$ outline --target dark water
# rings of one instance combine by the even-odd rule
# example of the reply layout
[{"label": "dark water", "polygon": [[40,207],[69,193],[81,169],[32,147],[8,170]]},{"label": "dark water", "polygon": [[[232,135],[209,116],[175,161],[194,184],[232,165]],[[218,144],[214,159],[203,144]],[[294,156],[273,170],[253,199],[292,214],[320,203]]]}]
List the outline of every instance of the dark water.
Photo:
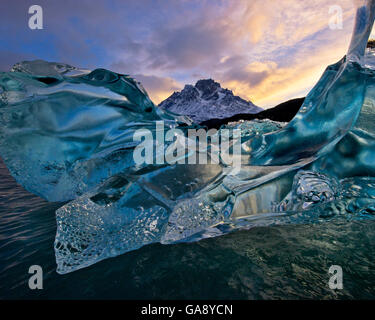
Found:
[{"label": "dark water", "polygon": [[[61,204],[48,203],[22,189],[9,174],[2,162],[0,168],[0,299],[229,299],[375,299],[375,220],[352,221],[340,218],[313,225],[295,225],[268,227],[236,232],[219,238],[206,240],[196,243],[164,246],[157,244],[104,261],[85,269],[62,276],[56,273],[53,245],[56,228],[54,212]],[[344,290],[333,291],[328,288],[328,270],[331,265],[341,265],[344,272]],[[42,266],[44,273],[44,290],[32,290],[28,289],[29,267],[36,264]]]}]

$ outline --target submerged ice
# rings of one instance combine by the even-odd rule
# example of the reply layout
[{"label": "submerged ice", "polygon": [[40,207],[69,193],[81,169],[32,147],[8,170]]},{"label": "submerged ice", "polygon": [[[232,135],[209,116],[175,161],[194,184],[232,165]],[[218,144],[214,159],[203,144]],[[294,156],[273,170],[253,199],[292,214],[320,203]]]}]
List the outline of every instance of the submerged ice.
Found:
[{"label": "submerged ice", "polygon": [[[200,127],[191,123],[190,119],[169,113],[155,107],[140,84],[129,77],[102,69],[92,71],[75,68],[64,64],[36,61],[19,63],[9,72],[0,73],[0,153],[11,173],[26,189],[51,201],[70,201],[56,211],[57,231],[55,243],[55,253],[59,273],[67,273],[154,242],[169,243],[192,241],[224,234],[238,228],[248,228],[258,225],[312,221],[339,214],[367,216],[375,213],[375,130],[373,125],[375,118],[375,71],[364,54],[368,38],[372,28],[375,11],[375,1],[367,0],[359,7],[352,39],[347,55],[337,63],[328,67],[319,81],[309,94],[296,117],[287,125],[269,121],[251,121],[229,124],[221,128],[217,134],[227,129],[240,129],[241,136],[231,136],[233,144],[227,144],[230,150],[237,141],[241,146],[241,167],[236,169],[224,163],[190,164],[183,161],[173,164],[136,164],[132,155],[139,142],[134,141],[134,133],[141,128],[157,134],[156,122],[163,122],[165,129],[178,128],[176,139],[165,144],[163,151],[185,139],[190,129]],[[207,146],[208,157],[213,157],[215,150]],[[188,149],[182,160],[192,154]]]}]

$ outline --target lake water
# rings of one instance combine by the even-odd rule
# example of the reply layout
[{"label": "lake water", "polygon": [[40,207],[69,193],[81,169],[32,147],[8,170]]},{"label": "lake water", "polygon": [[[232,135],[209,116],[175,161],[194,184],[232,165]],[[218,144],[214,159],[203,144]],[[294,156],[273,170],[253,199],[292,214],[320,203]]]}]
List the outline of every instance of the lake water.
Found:
[{"label": "lake water", "polygon": [[[315,224],[260,227],[245,231],[238,231],[219,238],[209,239],[198,242],[173,245],[154,244],[126,254],[100,262],[90,267],[65,275],[57,275],[53,245],[56,230],[55,211],[62,203],[49,203],[26,191],[15,182],[1,161],[0,168],[0,299],[7,299],[354,299],[375,299],[375,220],[354,220],[337,218]],[[31,265],[39,265],[43,268],[44,290],[30,290],[28,286],[28,270]],[[331,265],[340,265],[343,269],[344,289],[333,291],[328,287],[329,276],[328,270]]]}]

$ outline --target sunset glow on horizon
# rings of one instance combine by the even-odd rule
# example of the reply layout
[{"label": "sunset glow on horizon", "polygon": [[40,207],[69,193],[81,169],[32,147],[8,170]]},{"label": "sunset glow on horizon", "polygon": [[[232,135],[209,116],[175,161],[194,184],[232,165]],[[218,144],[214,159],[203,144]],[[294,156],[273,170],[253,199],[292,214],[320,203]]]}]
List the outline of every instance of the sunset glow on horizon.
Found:
[{"label": "sunset glow on horizon", "polygon": [[[157,104],[174,92],[182,89],[185,84],[194,84],[198,79],[211,78],[243,98],[251,101],[260,107],[267,108],[292,98],[305,96],[319,78],[326,67],[344,56],[348,48],[352,31],[355,12],[355,1],[351,0],[316,0],[312,1],[286,0],[276,2],[272,0],[216,0],[130,0],[126,1],[102,0],[93,2],[86,0],[78,2],[69,0],[64,2],[38,1],[44,9],[45,29],[36,31],[28,30],[24,19],[31,1],[21,0],[11,5],[0,3],[0,10],[10,10],[3,24],[8,27],[1,30],[0,57],[0,71],[7,71],[14,63],[24,60],[42,59],[67,63],[75,66],[93,69],[101,67],[120,73],[130,74],[143,84],[153,101]],[[342,11],[342,29],[333,29],[328,26],[334,14],[329,9],[339,4]]]}]

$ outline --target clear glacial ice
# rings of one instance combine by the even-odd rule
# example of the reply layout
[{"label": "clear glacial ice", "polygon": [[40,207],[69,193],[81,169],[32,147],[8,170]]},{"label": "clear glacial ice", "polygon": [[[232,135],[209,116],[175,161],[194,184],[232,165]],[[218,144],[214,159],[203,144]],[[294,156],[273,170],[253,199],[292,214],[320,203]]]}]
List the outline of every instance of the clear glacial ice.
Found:
[{"label": "clear glacial ice", "polygon": [[[232,136],[233,144],[228,144],[226,152],[237,142],[241,145],[241,168],[232,167],[222,162],[213,164],[138,164],[134,162],[133,153],[139,142],[134,142],[133,135],[139,129],[147,129],[158,135],[157,122],[162,123],[165,129],[177,128],[176,137],[185,138],[189,129],[199,127],[191,122],[189,118],[175,115],[156,108],[141,85],[130,77],[102,69],[92,71],[75,68],[65,64],[36,61],[19,63],[9,72],[0,73],[0,154],[14,178],[28,190],[50,201],[70,201],[56,211],[57,228],[55,250],[58,273],[67,273],[154,242],[168,244],[183,241],[195,241],[224,234],[236,229],[263,225],[314,222],[337,215],[365,218],[375,214],[375,70],[364,54],[375,16],[375,0],[366,0],[358,8],[354,32],[347,55],[337,63],[328,67],[308,96],[296,117],[287,125],[268,121],[249,121],[229,124],[221,128],[218,134],[229,128],[241,130],[240,136]],[[163,151],[178,143],[177,139],[163,146]],[[207,147],[210,157],[216,151]]]}]

